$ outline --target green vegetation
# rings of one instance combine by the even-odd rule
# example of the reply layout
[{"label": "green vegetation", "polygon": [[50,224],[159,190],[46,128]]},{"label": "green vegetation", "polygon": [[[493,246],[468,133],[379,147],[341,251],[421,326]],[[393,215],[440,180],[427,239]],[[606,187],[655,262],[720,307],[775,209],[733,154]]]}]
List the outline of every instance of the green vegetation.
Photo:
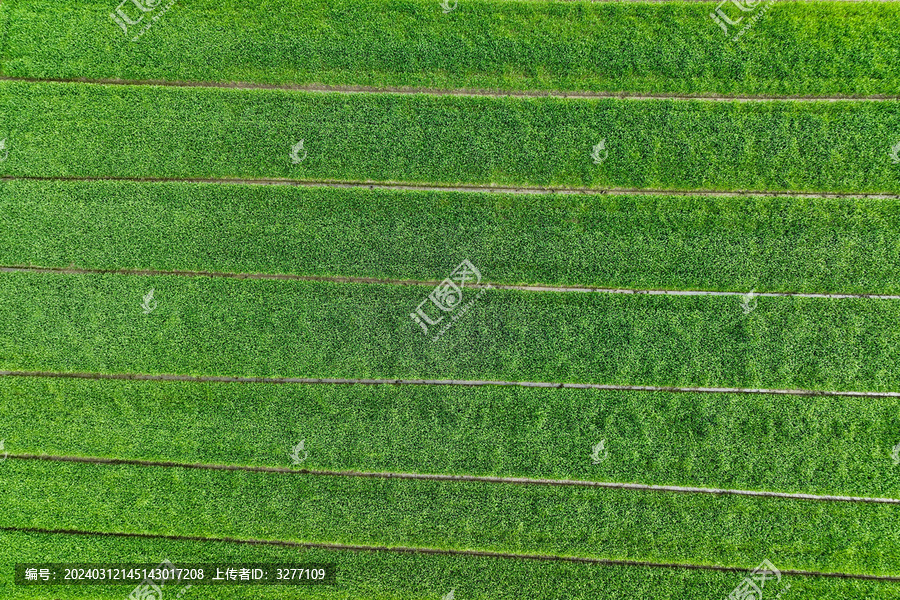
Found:
[{"label": "green vegetation", "polygon": [[9,494],[0,517],[0,526],[58,527],[92,531],[151,532],[172,535],[216,535],[315,542],[478,550],[706,564],[755,566],[764,556],[782,569],[805,569],[891,575],[900,575],[900,533],[896,528],[896,506],[676,494],[617,490],[295,475],[125,466],[106,466],[9,460],[0,471],[0,486]]},{"label": "green vegetation", "polygon": [[[380,0],[362,3],[351,0],[272,0],[250,3],[233,0],[200,0],[176,3],[136,42],[131,41],[144,23],[132,27],[127,35],[109,16],[118,1],[8,0],[2,4],[5,40],[3,75],[21,77],[241,81],[277,83],[608,91],[701,94],[896,94],[900,83],[897,56],[900,51],[900,7],[893,3],[781,2],[755,12],[765,14],[735,43],[736,27],[726,35],[710,17],[716,2],[629,3],[460,1],[454,12],[443,14],[438,0]],[[123,10],[136,18],[138,11],[129,4]],[[143,23],[164,11],[165,1]]]},{"label": "green vegetation", "polygon": [[[740,40],[729,39],[709,17],[716,3],[464,0],[445,14],[438,0],[170,0],[144,17],[153,27],[132,43],[110,16],[119,0],[3,0],[0,17],[0,264],[113,270],[112,274],[0,272],[0,370],[328,378],[474,379],[643,385],[900,391],[900,301],[763,296],[746,314],[738,298],[463,289],[461,307],[423,333],[410,314],[428,301],[433,286],[118,274],[121,268],[441,280],[466,259],[489,283],[649,288],[900,294],[900,199],[707,197],[697,190],[900,194],[900,168],[890,155],[900,144],[900,3],[773,1],[745,15]],[[568,479],[900,498],[900,471],[890,456],[900,427],[900,399],[448,386],[200,383],[5,376],[0,388],[0,596],[17,600],[122,599],[134,586],[31,588],[12,585],[12,565],[26,561],[317,561],[338,563],[338,587],[228,588],[228,598],[434,600],[455,589],[457,599],[724,598],[745,574],[476,557],[345,551],[102,536],[108,533],[247,538],[554,555],[753,568],[767,558],[779,568],[900,577],[897,505],[556,486],[110,465],[5,458],[7,452],[289,468],[291,451],[301,439],[308,453],[299,468]],[[809,577],[786,577],[796,597],[896,599],[898,583]],[[474,193],[442,189],[465,186],[639,189],[652,195]],[[562,98],[566,92],[689,95],[773,95],[778,101]],[[557,97],[401,94],[415,87],[551,92]],[[232,185],[233,178],[357,183],[358,188]],[[796,96],[896,96],[882,102],[787,99]],[[443,191],[366,190],[372,182],[400,182]],[[297,85],[304,89],[233,89],[232,82]],[[330,85],[380,87],[379,93],[325,93]],[[104,179],[222,179],[216,183],[77,180]],[[126,85],[135,82],[212,81],[213,86]],[[221,589],[194,586],[190,598],[222,598]],[[118,7],[136,17],[137,0]],[[590,456],[602,440],[603,460]],[[126,82],[87,84],[77,78]]]},{"label": "green vegetation", "polygon": [[[735,189],[867,192],[900,192],[900,169],[891,162],[890,149],[900,132],[898,102],[731,103],[711,101],[653,101],[440,97],[363,94],[351,95],[262,90],[194,89],[7,82],[0,84],[0,122],[5,123],[9,159],[2,163],[2,174],[20,176],[221,177],[279,177],[314,180],[367,180],[415,182],[682,189]],[[591,158],[592,147],[604,139],[610,157],[598,165]],[[292,165],[291,147],[302,139],[308,156],[302,163]]]},{"label": "green vegetation", "polygon": [[[722,600],[746,574],[667,569],[508,560],[471,557],[335,551],[212,543],[14,533],[0,532],[0,588],[9,600],[33,600],[35,589],[12,586],[13,564],[49,560],[56,562],[92,561],[113,556],[115,560],[158,563],[167,558],[177,565],[192,562],[335,562],[339,574],[337,592],[340,597],[356,600],[395,600],[402,597],[418,600],[436,600],[454,588],[456,597],[487,600],[520,598],[523,590],[536,600],[555,600],[563,589],[568,599],[585,600],[596,598],[691,598],[699,600]],[[781,586],[791,585],[789,593],[830,600],[861,598],[884,600],[895,598],[897,584],[888,582],[783,576]],[[286,600],[335,597],[335,589],[313,586],[301,588],[234,586],[227,588],[229,598],[244,600],[267,598]],[[134,586],[61,586],[52,588],[54,598],[71,599],[123,600]],[[189,598],[219,600],[222,588],[194,586],[189,589]],[[747,565],[748,569],[757,566],[761,559]]]},{"label": "green vegetation", "polygon": [[[833,494],[900,497],[900,475],[889,457],[900,425],[899,399],[877,399],[714,394],[615,392],[597,390],[404,386],[291,385],[61,380],[0,378],[0,417],[8,451],[15,453],[112,457],[132,459],[287,467],[291,448],[303,438],[308,455],[302,467],[312,469],[485,475],[629,482]],[[602,439],[609,457],[593,465],[590,449]]]},{"label": "green vegetation", "polygon": [[[696,385],[779,388],[894,390],[900,387],[900,374],[892,367],[900,357],[900,303],[862,299],[762,298],[752,313],[744,314],[736,297],[697,297],[485,291],[436,343],[437,326],[425,335],[409,316],[420,303],[426,303],[430,287],[171,277],[71,276],[8,273],[0,276],[0,369],[325,377],[449,378],[591,382],[639,385]],[[154,288],[158,309],[142,315],[142,297]],[[468,291],[462,303],[475,300],[475,293]]]},{"label": "green vegetation", "polygon": [[0,265],[283,273],[305,275],[440,280],[456,265],[453,257],[467,257],[491,282],[647,288],[866,293],[900,293],[900,200],[837,198],[833,199],[646,196],[494,195],[472,193],[166,183],[19,181],[0,183]]}]

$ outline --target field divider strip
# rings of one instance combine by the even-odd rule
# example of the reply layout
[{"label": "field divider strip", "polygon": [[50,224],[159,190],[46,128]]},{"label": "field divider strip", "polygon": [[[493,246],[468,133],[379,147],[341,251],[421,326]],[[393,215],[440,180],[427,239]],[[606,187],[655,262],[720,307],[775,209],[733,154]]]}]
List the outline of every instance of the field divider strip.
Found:
[{"label": "field divider strip", "polygon": [[[0,530],[5,532],[59,535],[71,535],[170,540],[175,541],[209,542],[347,551],[379,552],[493,558],[504,559],[566,562],[612,566],[641,567],[700,570],[741,573],[750,571],[753,567],[658,562],[555,555],[512,553],[490,551],[398,546],[379,546],[283,540],[168,534],[125,532],[95,531],[72,529],[59,529],[1,526]],[[900,576],[787,569],[780,569],[782,575],[900,582]]]},{"label": "field divider strip", "polygon": [[900,499],[877,497],[830,495],[700,487],[578,480],[466,475],[427,474],[399,472],[334,471],[283,467],[193,463],[118,458],[36,454],[7,454],[8,459],[107,465],[124,465],[144,467],[180,468],[204,470],[253,472],[358,478],[466,482],[501,484],[585,487],[640,491],[722,495],[730,495],[810,501],[890,504],[900,505]]},{"label": "field divider strip", "polygon": [[[204,271],[137,269],[101,269],[66,267],[50,267],[19,265],[1,265],[0,273],[24,273],[82,275],[168,276],[226,278],[260,280],[288,280],[318,282],[370,284],[412,286],[437,286],[442,282],[435,280],[413,280],[344,276],[322,276],[270,273],[243,273]],[[467,283],[465,287],[476,289],[496,289],[534,292],[627,294],[632,295],[700,296],[730,296],[745,297],[748,293],[737,291],[684,290],[613,288],[577,286],[524,285],[493,283]],[[792,297],[830,299],[857,299],[900,300],[900,295],[851,293],[847,294],[799,292],[754,292],[753,297]]]},{"label": "field divider strip", "polygon": [[[0,76],[0,81],[31,83],[44,83],[100,85],[151,86],[194,88],[218,88],[243,90],[257,89],[347,94],[385,94],[503,98],[508,97],[578,99],[585,100],[600,99],[706,101],[743,102],[765,102],[778,101],[807,102],[874,101],[878,102],[900,100],[900,96],[880,94],[864,96],[740,95],[729,96],[713,94],[700,95],[658,94],[637,94],[625,92],[599,92],[548,90],[504,90],[414,87],[404,86],[321,85],[305,84],[274,84],[247,82],[188,81],[166,80],[126,80],[114,78],[41,78]],[[594,1],[611,2],[622,0],[590,0]],[[669,0],[649,0],[653,2],[666,2]],[[629,0],[636,2],[644,2],[648,0]],[[864,1],[860,0],[833,0],[838,1]],[[887,2],[896,0],[880,0]]]},{"label": "field divider strip", "polygon": [[527,186],[507,186],[468,184],[421,184],[417,183],[335,180],[309,180],[278,178],[205,178],[145,177],[106,176],[49,176],[5,175],[0,177],[0,182],[21,180],[28,181],[83,182],[116,181],[139,183],[202,183],[222,185],[275,185],[299,187],[316,187],[346,189],[372,189],[392,191],[453,192],[469,192],[515,194],[604,195],[665,195],[676,196],[765,198],[782,197],[809,199],[828,199],[851,198],[886,200],[900,199],[900,194],[880,193],[820,192],[738,190],[626,188],[578,188]]},{"label": "field divider strip", "polygon": [[158,381],[233,383],[243,384],[252,383],[279,384],[374,385],[446,385],[471,387],[494,386],[564,389],[586,389],[620,391],[755,394],[809,396],[876,398],[900,398],[900,392],[886,391],[836,391],[797,389],[748,388],[625,385],[590,383],[444,379],[415,379],[327,378],[236,376],[165,374],[112,373],[0,370],[0,377],[33,377],[101,380]]}]

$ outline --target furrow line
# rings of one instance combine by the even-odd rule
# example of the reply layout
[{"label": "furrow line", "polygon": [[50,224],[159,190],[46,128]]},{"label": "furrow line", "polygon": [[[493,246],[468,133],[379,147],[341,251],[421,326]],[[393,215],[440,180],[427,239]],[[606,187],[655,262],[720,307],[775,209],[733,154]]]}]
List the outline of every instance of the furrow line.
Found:
[{"label": "furrow line", "polygon": [[[188,81],[168,80],[130,80],[111,78],[43,78],[0,76],[0,81],[32,83],[73,83],[93,85],[159,86],[170,87],[244,89],[260,89],[344,94],[385,94],[480,97],[511,97],[534,98],[547,97],[584,100],[613,98],[632,100],[690,100],[752,102],[787,101],[804,102],[874,101],[879,102],[900,100],[900,96],[893,96],[881,94],[865,96],[853,96],[743,95],[727,96],[723,95],[633,94],[625,92],[597,92],[550,90],[506,90],[403,87],[388,87],[353,85],[273,84],[246,82]],[[655,2],[664,3],[670,0],[624,0],[635,2]],[[620,2],[623,0],[590,0],[594,2]],[[862,2],[866,0],[832,0],[838,2]],[[892,2],[897,0],[875,0],[885,2]]]},{"label": "furrow line", "polygon": [[[177,270],[129,269],[98,269],[67,267],[49,267],[18,265],[0,266],[0,273],[23,273],[82,275],[170,276],[193,277],[208,277],[257,280],[288,280],[320,282],[420,286],[437,286],[442,282],[435,280],[413,280],[344,276],[321,276],[269,273],[245,273]],[[495,289],[536,292],[630,294],[635,295],[702,296],[731,296],[746,297],[748,293],[740,291],[682,290],[589,287],[577,286],[524,285],[492,283],[467,283],[466,287],[476,289]],[[900,295],[851,293],[847,294],[791,292],[754,292],[752,297],[799,297],[803,298],[900,300]]]},{"label": "furrow line", "polygon": [[35,377],[101,380],[164,381],[232,383],[300,384],[355,385],[450,385],[474,387],[491,386],[568,389],[589,389],[619,391],[754,394],[878,398],[900,398],[900,392],[888,391],[856,391],[789,389],[659,386],[586,383],[450,379],[401,379],[266,377],[201,375],[116,373],[0,370],[0,377]]},{"label": "furrow line", "polygon": [[284,467],[192,463],[99,457],[87,457],[62,455],[8,454],[8,459],[35,460],[103,465],[124,465],[146,467],[181,468],[220,471],[238,471],[340,477],[488,483],[505,484],[587,487],[641,491],[743,496],[811,501],[892,504],[900,504],[900,499],[765,491],[718,488],[710,488],[616,482],[604,482],[580,480],[465,475],[427,474],[400,472],[376,472],[303,469]]},{"label": "furrow line", "polygon": [[460,185],[425,184],[394,182],[316,180],[304,180],[277,178],[196,178],[97,176],[7,176],[0,176],[0,181],[69,181],[82,182],[105,181],[122,181],[138,183],[197,183],[247,185],[276,185],[302,187],[320,187],[350,189],[361,188],[400,191],[448,192],[471,192],[517,194],[611,195],[660,195],[714,197],[739,197],[762,198],[783,197],[813,199],[857,198],[872,199],[900,199],[900,194],[878,193],[774,191],[743,190],[731,191],[702,189],[692,190],[642,188],[569,188],[528,186]]}]

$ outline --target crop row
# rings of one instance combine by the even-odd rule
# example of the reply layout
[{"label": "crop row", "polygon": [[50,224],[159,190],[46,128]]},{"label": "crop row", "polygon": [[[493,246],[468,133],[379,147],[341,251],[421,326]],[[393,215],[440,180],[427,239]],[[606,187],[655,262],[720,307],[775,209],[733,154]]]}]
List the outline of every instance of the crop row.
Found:
[{"label": "crop row", "polygon": [[[892,366],[900,359],[899,302],[863,299],[765,298],[743,305],[735,297],[676,297],[526,292],[461,288],[463,298],[421,286],[260,281],[202,278],[7,273],[0,276],[0,369],[321,377],[360,377],[566,381],[643,385],[682,385],[825,389],[898,390],[900,377]],[[427,319],[436,324],[423,331]]]},{"label": "crop row", "polygon": [[[526,592],[529,598],[548,600],[559,598],[561,592],[575,600],[595,598],[693,598],[699,600],[721,600],[739,584],[746,573],[723,573],[681,569],[666,569],[493,559],[476,557],[360,552],[161,540],[0,532],[0,592],[9,600],[35,600],[51,588],[54,599],[122,600],[136,586],[55,586],[47,589],[12,585],[14,564],[29,562],[107,562],[111,560],[159,564],[167,559],[177,566],[197,562],[334,563],[337,571],[337,587],[228,586],[227,595],[235,600],[333,598],[336,593],[353,600],[393,600],[399,597],[421,600],[437,600],[452,590],[459,600],[488,600],[517,598]],[[856,598],[883,600],[895,598],[897,583],[810,577],[784,576],[778,585],[774,579],[766,590],[778,591],[790,584],[790,593],[829,600]],[[202,600],[222,598],[222,587],[194,585],[184,594]],[[183,586],[172,586],[171,593],[178,593]],[[747,567],[759,565],[761,558]],[[169,585],[162,589],[169,594]]]},{"label": "crop row", "polygon": [[[897,62],[900,9],[893,3],[794,2],[760,3],[753,12],[743,12],[733,5],[718,8],[738,25],[723,31],[712,17],[716,4],[676,1],[661,3],[513,2],[486,0],[446,0],[446,14],[439,0],[382,0],[373,4],[342,0],[275,0],[250,4],[235,0],[200,0],[188,3],[156,2],[153,11],[141,12],[134,3],[111,0],[10,0],[2,4],[5,46],[2,74],[21,77],[241,81],[301,84],[404,86],[673,93],[770,94],[895,94],[900,84]],[[149,23],[153,27],[133,41]],[[141,21],[126,28],[125,20]]]},{"label": "crop row", "polygon": [[19,454],[75,455],[195,463],[287,467],[293,465],[292,453],[302,439],[304,449],[295,451],[304,468],[319,470],[398,472],[566,479],[870,496],[900,497],[900,470],[892,464],[891,455],[900,425],[898,400],[753,395],[623,392],[592,390],[407,386],[228,384],[63,380],[4,378],[0,380],[0,414],[7,451]]},{"label": "crop row", "polygon": [[260,186],[171,183],[16,181],[0,183],[0,264],[116,269],[188,270],[432,280],[443,279],[456,257],[466,257],[490,282],[669,289],[691,289],[868,293],[900,293],[900,201],[884,199],[731,198],[727,197],[529,195]]},{"label": "crop row", "polygon": [[195,89],[48,83],[1,82],[0,87],[0,120],[8,154],[0,173],[13,176],[226,177],[276,177],[315,180],[359,180],[483,184],[613,187],[656,189],[778,190],[856,192],[900,192],[900,168],[891,159],[891,149],[900,138],[898,102],[789,102],[735,103],[701,101],[601,99],[431,97],[418,95],[321,93],[274,90]]},{"label": "crop row", "polygon": [[900,535],[896,527],[896,506],[806,501],[540,486],[377,479],[126,466],[103,466],[8,459],[0,470],[0,485],[6,492],[0,526],[10,526],[253,538],[384,546],[403,546],[706,564],[756,566],[764,556],[781,568],[890,575],[900,575]]}]

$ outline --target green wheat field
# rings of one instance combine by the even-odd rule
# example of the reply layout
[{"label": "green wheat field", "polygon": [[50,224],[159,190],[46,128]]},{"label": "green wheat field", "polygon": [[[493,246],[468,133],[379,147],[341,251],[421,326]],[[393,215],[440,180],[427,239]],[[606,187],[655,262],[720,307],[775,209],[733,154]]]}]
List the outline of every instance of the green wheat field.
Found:
[{"label": "green wheat field", "polygon": [[[0,5],[0,598],[12,600],[287,600],[900,599],[900,1],[833,0],[261,0],[1,0]],[[328,564],[334,575],[327,583],[214,585],[144,578],[71,584],[16,580],[16,568],[49,563],[114,564]]]}]

